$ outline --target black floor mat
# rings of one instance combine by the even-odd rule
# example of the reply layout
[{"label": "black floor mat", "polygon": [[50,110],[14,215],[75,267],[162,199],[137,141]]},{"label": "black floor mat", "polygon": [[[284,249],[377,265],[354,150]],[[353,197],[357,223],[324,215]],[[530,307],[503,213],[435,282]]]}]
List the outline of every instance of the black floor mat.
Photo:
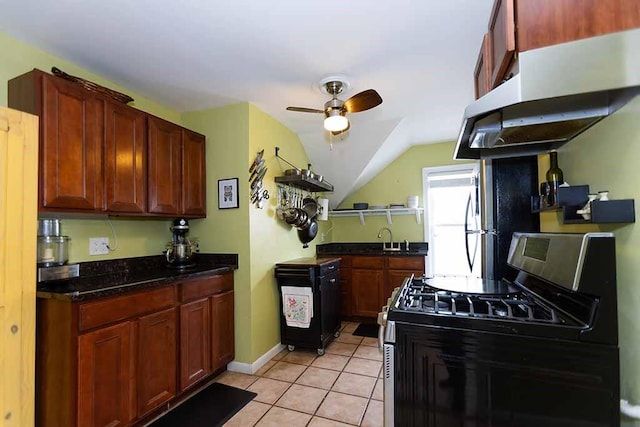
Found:
[{"label": "black floor mat", "polygon": [[256,393],[249,392],[244,390],[218,383],[214,383],[209,386],[174,409],[169,412],[148,426],[151,427],[210,427],[221,426],[250,401],[256,396]]},{"label": "black floor mat", "polygon": [[368,337],[377,338],[378,334],[379,326],[376,324],[369,324],[361,323],[355,330],[352,334],[354,335]]}]

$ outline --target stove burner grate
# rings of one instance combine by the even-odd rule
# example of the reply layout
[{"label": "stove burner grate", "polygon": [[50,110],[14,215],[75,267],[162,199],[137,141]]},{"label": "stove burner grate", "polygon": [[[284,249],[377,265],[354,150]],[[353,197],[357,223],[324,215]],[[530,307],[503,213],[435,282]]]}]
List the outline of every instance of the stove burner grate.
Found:
[{"label": "stove burner grate", "polygon": [[449,291],[436,290],[423,283],[418,284],[414,283],[408,286],[406,292],[400,297],[398,308],[408,311],[430,313],[442,315],[486,319],[504,319],[523,322],[548,323],[554,324],[563,323],[556,310],[522,291],[501,295],[484,295],[460,293]]}]

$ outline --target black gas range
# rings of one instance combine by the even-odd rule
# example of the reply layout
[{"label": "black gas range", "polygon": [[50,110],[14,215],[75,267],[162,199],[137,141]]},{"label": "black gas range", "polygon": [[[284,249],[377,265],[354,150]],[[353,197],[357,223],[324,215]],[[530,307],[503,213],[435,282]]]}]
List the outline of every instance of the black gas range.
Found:
[{"label": "black gas range", "polygon": [[386,311],[380,317],[385,357],[385,426],[615,426],[619,424],[619,364],[618,360],[615,256],[615,241],[610,233],[567,234],[514,233],[507,263],[519,272],[513,281],[450,277],[409,277],[394,295]]}]

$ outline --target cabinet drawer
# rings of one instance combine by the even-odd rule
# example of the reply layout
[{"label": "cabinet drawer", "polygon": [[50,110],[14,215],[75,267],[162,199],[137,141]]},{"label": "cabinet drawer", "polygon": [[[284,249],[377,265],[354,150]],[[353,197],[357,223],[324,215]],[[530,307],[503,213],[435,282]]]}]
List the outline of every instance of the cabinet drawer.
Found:
[{"label": "cabinet drawer", "polygon": [[78,325],[79,331],[88,330],[103,325],[123,320],[149,312],[156,311],[166,307],[170,307],[176,303],[175,287],[171,286],[166,286],[158,289],[120,296],[103,300],[81,304],[79,308],[79,321]]},{"label": "cabinet drawer", "polygon": [[424,256],[412,256],[408,257],[404,256],[399,256],[397,257],[388,257],[388,268],[390,269],[413,270],[417,272],[424,272]]},{"label": "cabinet drawer", "polygon": [[340,261],[336,261],[329,264],[321,265],[319,269],[319,274],[321,277],[330,274],[340,270]]},{"label": "cabinet drawer", "polygon": [[233,290],[233,273],[229,272],[224,274],[181,282],[179,286],[179,293],[181,302],[197,299],[226,291]]},{"label": "cabinet drawer", "polygon": [[352,260],[352,268],[357,268],[378,269],[384,269],[385,265],[385,257],[373,256],[365,256],[361,257],[354,257]]}]

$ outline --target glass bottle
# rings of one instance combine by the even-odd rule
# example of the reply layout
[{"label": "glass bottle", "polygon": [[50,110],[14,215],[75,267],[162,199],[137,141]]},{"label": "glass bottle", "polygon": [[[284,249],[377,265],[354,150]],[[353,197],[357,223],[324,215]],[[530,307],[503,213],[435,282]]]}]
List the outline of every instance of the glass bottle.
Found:
[{"label": "glass bottle", "polygon": [[560,185],[564,183],[563,172],[558,166],[557,157],[557,152],[552,150],[549,154],[550,160],[550,167],[546,173],[546,180],[549,184],[550,191],[548,197],[548,206],[558,206],[558,189]]}]

